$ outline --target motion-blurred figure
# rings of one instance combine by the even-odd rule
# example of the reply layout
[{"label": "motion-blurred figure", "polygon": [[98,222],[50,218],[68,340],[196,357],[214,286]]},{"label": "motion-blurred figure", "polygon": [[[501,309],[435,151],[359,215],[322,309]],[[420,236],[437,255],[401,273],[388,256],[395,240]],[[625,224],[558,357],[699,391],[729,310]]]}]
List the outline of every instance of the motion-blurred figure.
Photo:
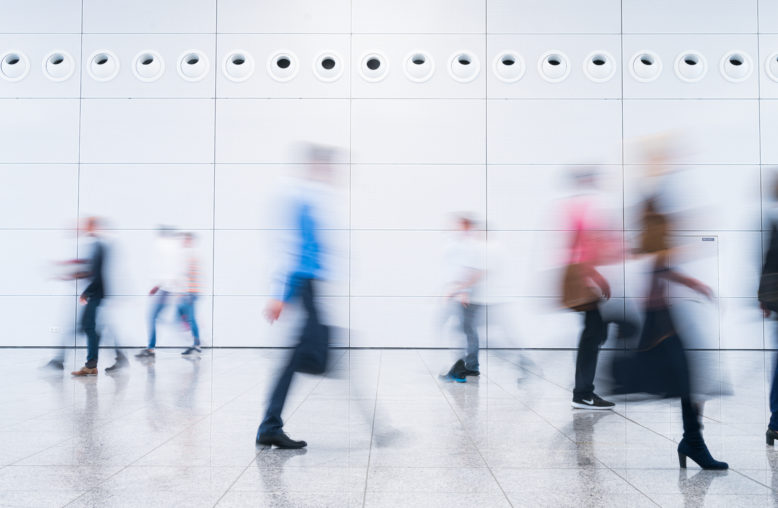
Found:
[{"label": "motion-blurred figure", "polygon": [[479,339],[477,331],[478,322],[484,305],[483,283],[486,272],[484,258],[486,253],[485,243],[478,238],[479,232],[474,230],[475,223],[473,219],[463,215],[458,218],[457,222],[458,230],[455,240],[449,248],[451,259],[454,265],[454,276],[448,296],[455,304],[459,315],[462,329],[466,339],[466,353],[464,357],[456,361],[447,374],[448,378],[458,382],[466,382],[466,376],[479,376]]},{"label": "motion-blurred figure", "polygon": [[[138,358],[154,358],[157,338],[157,322],[160,315],[167,306],[172,303],[179,291],[186,265],[183,258],[180,238],[176,232],[167,228],[161,228],[156,243],[156,254],[155,261],[157,269],[156,285],[150,289],[149,295],[152,299],[149,321],[149,340],[147,348],[135,355]],[[193,330],[193,335],[197,329],[196,325]],[[198,342],[199,338],[194,341]]]},{"label": "motion-blurred figure", "polygon": [[653,265],[646,303],[644,324],[636,353],[615,369],[615,378],[620,387],[617,391],[621,393],[645,392],[666,397],[680,397],[684,433],[678,449],[680,467],[685,469],[687,456],[704,469],[728,469],[728,464],[713,459],[702,437],[700,417],[700,406],[692,398],[693,391],[690,366],[681,337],[672,315],[668,298],[670,282],[674,282],[685,286],[711,299],[713,290],[702,282],[674,270],[670,263],[671,243],[668,235],[671,229],[669,217],[659,211],[655,200],[647,199],[642,216],[642,228],[638,252],[653,257]]},{"label": "motion-blurred figure", "polygon": [[[83,230],[86,236],[90,254],[83,270],[75,273],[74,279],[88,279],[88,285],[80,296],[79,301],[84,307],[81,318],[81,328],[87,337],[87,360],[84,366],[79,370],[71,372],[75,376],[83,376],[96,375],[98,359],[100,336],[97,330],[97,315],[99,306],[106,295],[104,268],[106,264],[107,247],[98,234],[99,222],[96,217],[90,217],[84,220]],[[115,365],[108,368],[113,370],[127,364],[126,358],[117,350],[117,360]]]},{"label": "motion-blurred figure", "polygon": [[317,299],[319,285],[328,275],[329,268],[327,259],[329,246],[325,245],[323,230],[326,223],[327,197],[330,192],[329,186],[333,181],[333,170],[331,163],[334,155],[332,149],[312,145],[309,149],[309,162],[305,178],[285,205],[285,216],[290,230],[295,236],[287,252],[279,251],[279,255],[285,255],[286,266],[280,271],[274,298],[266,306],[265,315],[271,323],[278,319],[288,304],[294,301],[300,301],[305,317],[298,341],[272,392],[264,418],[258,429],[256,442],[260,445],[294,449],[306,447],[306,442],[291,439],[283,430],[282,410],[295,372],[321,374],[326,370],[329,351],[329,327],[322,323],[322,316]]},{"label": "motion-blurred figure", "polygon": [[192,357],[201,354],[199,329],[196,321],[195,310],[195,304],[200,291],[200,267],[199,262],[194,245],[195,241],[195,236],[192,232],[182,233],[183,260],[185,273],[183,275],[183,285],[179,299],[178,308],[178,312],[184,322],[188,325],[193,337],[193,345],[181,353],[184,356]]},{"label": "motion-blurred figure", "polygon": [[615,404],[600,397],[594,392],[594,381],[600,347],[607,340],[608,324],[603,318],[600,308],[601,301],[610,299],[611,293],[610,285],[597,269],[598,265],[608,262],[614,254],[615,247],[612,233],[609,232],[609,220],[604,213],[597,187],[597,178],[593,168],[574,174],[579,193],[568,202],[568,218],[573,235],[563,282],[563,306],[584,313],[584,327],[579,340],[575,372],[575,383],[572,402],[572,408],[603,410],[611,409]]},{"label": "motion-blurred figure", "polygon": [[[773,312],[778,312],[778,184],[775,185],[773,198],[774,202],[770,215],[771,223],[771,231],[769,244],[762,270],[758,292],[759,302],[764,314],[765,318],[769,318]],[[766,434],[766,441],[771,447],[778,438],[778,356],[774,361],[774,371],[770,391],[770,409],[771,415]]]}]

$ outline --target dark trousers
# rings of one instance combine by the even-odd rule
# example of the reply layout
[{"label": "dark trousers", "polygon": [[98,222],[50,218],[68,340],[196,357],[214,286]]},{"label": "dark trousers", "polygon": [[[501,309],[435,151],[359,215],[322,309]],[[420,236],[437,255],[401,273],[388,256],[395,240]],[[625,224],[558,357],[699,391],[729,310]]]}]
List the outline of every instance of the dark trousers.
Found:
[{"label": "dark trousers", "polygon": [[304,325],[299,336],[299,343],[290,356],[287,364],[281,373],[271,394],[269,404],[263,420],[258,430],[258,435],[274,435],[282,431],[283,423],[281,415],[294,373],[300,369],[304,353],[301,346],[306,347],[308,343],[321,341],[321,334],[327,334],[327,329],[320,321],[319,313],[315,303],[314,281],[310,279],[303,279],[300,283],[297,295],[300,299],[306,316]]},{"label": "dark trousers", "polygon": [[607,338],[607,324],[602,317],[599,308],[592,309],[584,312],[584,328],[579,341],[576,363],[575,382],[573,397],[588,399],[594,394],[594,379],[596,371],[598,355],[600,347]]},{"label": "dark trousers", "polygon": [[770,392],[769,404],[771,415],[769,423],[769,428],[778,431],[778,355],[774,361],[774,369]]},{"label": "dark trousers", "polygon": [[467,346],[466,355],[464,359],[465,367],[470,370],[479,371],[479,363],[478,359],[479,349],[479,338],[477,332],[477,320],[481,306],[474,304],[470,304],[466,306],[461,306],[462,316],[462,328],[467,340]]},{"label": "dark trousers", "polygon": [[95,297],[89,297],[83,311],[81,321],[81,327],[87,338],[87,356],[86,367],[91,368],[96,368],[98,360],[98,356],[100,337],[97,331],[96,326],[97,311],[102,299]]}]

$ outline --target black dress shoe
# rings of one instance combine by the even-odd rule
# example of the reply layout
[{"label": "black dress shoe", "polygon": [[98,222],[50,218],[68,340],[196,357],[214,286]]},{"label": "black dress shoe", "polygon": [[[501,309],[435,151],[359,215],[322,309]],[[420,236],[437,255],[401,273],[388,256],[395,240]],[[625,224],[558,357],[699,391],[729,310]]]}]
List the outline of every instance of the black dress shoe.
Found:
[{"label": "black dress shoe", "polygon": [[284,449],[298,449],[306,447],[307,443],[302,440],[297,441],[292,439],[282,431],[272,435],[261,435],[257,437],[256,443],[260,445],[269,446],[275,446]]},{"label": "black dress shoe", "polygon": [[766,441],[767,445],[772,446],[773,446],[776,439],[778,439],[778,431],[768,428],[766,432]]},{"label": "black dress shoe", "polygon": [[107,372],[113,372],[122,368],[128,365],[129,363],[127,359],[124,355],[120,355],[122,356],[117,356],[115,363],[104,370]]}]

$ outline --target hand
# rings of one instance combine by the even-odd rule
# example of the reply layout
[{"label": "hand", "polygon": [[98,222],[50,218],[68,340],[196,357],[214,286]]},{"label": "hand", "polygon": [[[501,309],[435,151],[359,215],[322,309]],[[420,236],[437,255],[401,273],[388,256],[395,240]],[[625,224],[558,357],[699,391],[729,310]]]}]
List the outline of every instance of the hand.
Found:
[{"label": "hand", "polygon": [[771,311],[767,308],[766,307],[763,302],[760,302],[760,307],[763,312],[763,314],[765,318],[769,318],[771,314]]},{"label": "hand", "polygon": [[87,298],[83,295],[82,294],[79,298],[79,300],[80,304],[85,305],[87,302]]},{"label": "hand", "polygon": [[611,289],[608,283],[604,282],[605,283],[601,285],[601,289],[603,297],[605,300],[609,300],[611,297]]},{"label": "hand", "polygon": [[711,288],[707,285],[698,280],[693,279],[689,287],[692,289],[705,296],[710,300],[713,300],[713,292]]},{"label": "hand", "polygon": [[264,313],[266,318],[271,324],[279,318],[283,310],[284,304],[281,300],[272,299],[274,300],[270,300],[266,306]]},{"label": "hand", "polygon": [[158,291],[159,290],[159,286],[155,286],[149,291],[149,295],[151,296],[155,295]]}]

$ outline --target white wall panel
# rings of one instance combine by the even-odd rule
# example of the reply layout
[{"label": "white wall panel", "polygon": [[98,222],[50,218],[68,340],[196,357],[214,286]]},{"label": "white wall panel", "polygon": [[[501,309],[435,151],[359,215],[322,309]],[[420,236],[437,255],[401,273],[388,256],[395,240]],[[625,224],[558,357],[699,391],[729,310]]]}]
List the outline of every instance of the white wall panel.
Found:
[{"label": "white wall panel", "polygon": [[774,164],[778,163],[778,145],[773,142],[778,134],[778,100],[762,100],[760,104],[761,159],[762,164]]},{"label": "white wall panel", "polygon": [[257,2],[253,0],[219,0],[218,5],[218,32],[226,33],[349,33],[351,24],[350,2],[346,0],[289,0],[282,2]]},{"label": "white wall panel", "polygon": [[[489,52],[484,67],[488,75],[488,97],[496,98],[621,98],[621,41],[619,35],[543,35],[493,35],[488,37]],[[515,53],[522,59],[525,71],[519,81],[506,83],[498,78],[494,71],[495,59],[507,52]],[[569,73],[563,81],[551,83],[544,78],[538,67],[538,63],[547,52],[561,53],[566,59],[566,63],[569,67]],[[611,79],[601,82],[592,80],[586,73],[584,65],[594,54],[607,56],[613,69]]]},{"label": "white wall panel", "polygon": [[575,33],[583,34],[590,33],[617,33],[621,32],[620,0],[598,0],[582,3],[575,0],[558,0],[554,2],[540,2],[536,0],[490,0],[487,4],[488,18],[488,29],[490,33]]},{"label": "white wall panel", "polygon": [[[75,227],[75,220],[77,209],[77,180],[78,168],[75,164],[58,165],[9,164],[11,165],[0,165],[0,197],[0,227],[5,228],[53,229]],[[22,195],[25,199],[15,199]]]},{"label": "white wall panel", "polygon": [[[299,149],[304,141],[339,147],[347,146],[349,130],[348,100],[296,100],[236,99],[217,101],[216,122],[217,126],[216,161],[222,163],[254,163],[305,162],[306,153]],[[344,162],[348,157],[344,152],[338,162]]]},{"label": "white wall panel", "polygon": [[58,295],[73,294],[74,288],[72,282],[58,280],[63,271],[54,264],[76,258],[76,238],[71,232],[52,230],[1,230],[0,237],[5,248],[0,252],[0,266],[8,267],[0,281],[0,294],[9,295]]},{"label": "white wall panel", "polygon": [[78,145],[79,103],[78,99],[39,100],[27,99],[1,99],[0,104],[0,162],[25,163],[31,162],[40,163],[78,163]]},{"label": "white wall panel", "polygon": [[485,162],[485,105],[483,101],[471,100],[352,100],[352,110],[351,161],[357,163],[481,164]]},{"label": "white wall panel", "polygon": [[4,333],[0,336],[0,346],[51,346],[74,345],[74,329],[76,306],[76,297],[48,295],[44,296],[32,296],[2,295],[0,299],[0,318],[3,322]]},{"label": "white wall panel", "polygon": [[[770,345],[766,345],[764,339],[764,330],[762,318],[762,313],[756,298],[722,298],[718,300],[720,312],[720,316],[721,349],[760,349],[764,347],[774,347]],[[767,322],[771,325],[775,324]]]},{"label": "white wall panel", "polygon": [[644,2],[640,0],[623,0],[622,6],[623,32],[628,33],[753,33],[757,31],[757,0],[721,0],[714,2],[702,0],[687,0],[683,2],[677,2],[670,0],[661,0],[650,2]]},{"label": "white wall panel", "polygon": [[450,233],[426,231],[353,231],[351,235],[351,294],[357,296],[444,296],[447,290],[446,285],[451,268],[447,266],[446,243],[451,237]]},{"label": "white wall panel", "polygon": [[489,100],[488,105],[488,163],[493,164],[613,164],[621,162],[621,105],[618,101],[546,100]]},{"label": "white wall panel", "polygon": [[[219,35],[219,56],[215,65],[218,72],[217,85],[217,96],[228,98],[348,98],[350,65],[349,56],[349,36],[328,34],[307,35],[273,34]],[[244,52],[253,60],[254,70],[248,79],[237,82],[229,78],[224,71],[225,60],[236,51]],[[315,72],[318,57],[324,53],[334,56],[336,64],[340,70],[339,78],[325,74],[326,79],[335,79],[330,81],[321,80]],[[280,74],[275,57],[281,54],[293,57],[294,62],[286,69],[297,68],[293,74]],[[275,76],[285,80],[280,82]]]},{"label": "white wall panel", "polygon": [[5,33],[80,33],[82,14],[81,10],[82,0],[66,0],[55,2],[48,0],[31,0],[20,2],[9,0],[2,3],[3,15],[0,19],[0,32]]},{"label": "white wall panel", "polygon": [[[85,64],[82,69],[82,96],[92,98],[208,98],[214,96],[214,78],[213,73],[219,71],[214,56],[215,38],[214,34],[133,34],[121,35],[100,33],[102,34],[85,34],[83,41],[83,56]],[[108,81],[98,81],[90,75],[89,69],[92,65],[92,56],[106,50],[112,52],[119,61],[119,69],[116,77]],[[136,73],[137,57],[151,52],[157,53],[163,64],[160,77],[152,82],[142,81]],[[207,62],[207,68],[198,81],[190,81],[184,78],[179,71],[182,57],[193,52],[198,52],[204,57],[203,62]]]},{"label": "white wall panel", "polygon": [[771,0],[758,0],[759,26],[758,31],[762,33],[778,33],[778,4]]},{"label": "white wall panel", "polygon": [[749,100],[715,100],[695,101],[673,100],[624,100],[624,114],[625,162],[629,164],[642,163],[646,161],[644,150],[640,142],[641,138],[658,134],[670,135],[673,152],[670,156],[670,162],[701,164],[754,164],[759,162],[758,115],[758,102]]},{"label": "white wall panel", "polygon": [[379,0],[355,0],[352,4],[352,28],[355,33],[482,33],[486,30],[485,19],[485,0],[431,0],[424,2],[418,2],[411,0],[399,0],[390,4]]},{"label": "white wall panel", "polygon": [[185,229],[211,229],[213,221],[213,166],[209,164],[185,165],[82,165],[80,173],[80,212],[82,216],[95,215],[111,218],[111,228],[126,229],[153,229],[162,225]]},{"label": "white wall panel", "polygon": [[[560,310],[557,298],[512,298],[503,303],[506,308],[500,310],[504,314],[511,315],[518,325],[514,337],[508,339],[501,328],[499,319],[494,321],[489,320],[489,347],[563,348],[573,348],[577,346],[583,324],[582,313]],[[575,367],[571,363],[571,370]]]},{"label": "white wall panel", "polygon": [[[775,72],[769,68],[772,63],[772,69],[778,69],[778,35],[771,34],[769,35],[759,34],[759,59],[755,59],[755,63],[758,67],[760,86],[759,90],[761,98],[765,98],[774,99],[778,98],[778,72]],[[776,15],[778,15],[778,4],[773,4],[775,7]],[[778,32],[778,23],[777,21],[775,31]]]},{"label": "white wall panel", "polygon": [[447,166],[429,165],[352,165],[351,203],[352,229],[451,229],[457,227],[455,220],[456,214],[464,212],[472,213],[478,221],[483,221],[486,215],[485,205],[486,197],[486,172],[484,166],[456,165]]},{"label": "white wall panel", "polygon": [[167,0],[163,2],[152,0],[136,0],[129,2],[118,0],[83,0],[83,21],[85,33],[174,33],[213,32],[216,27],[216,0]]},{"label": "white wall panel", "polygon": [[213,102],[205,100],[126,100],[95,99],[82,101],[81,161],[89,163],[204,163],[213,162]]},{"label": "white wall panel", "polygon": [[[485,59],[485,43],[483,35],[393,35],[353,35],[351,48],[352,98],[482,98],[484,94],[484,84],[488,74],[491,70],[489,62]],[[365,80],[361,73],[364,57],[377,51],[385,58],[388,69],[386,77],[376,82]],[[410,80],[405,70],[408,61],[414,54],[425,53],[433,65],[430,78],[422,83]],[[469,65],[478,71],[465,82],[458,81],[451,75],[452,58],[464,52],[470,54],[474,59]]]}]

